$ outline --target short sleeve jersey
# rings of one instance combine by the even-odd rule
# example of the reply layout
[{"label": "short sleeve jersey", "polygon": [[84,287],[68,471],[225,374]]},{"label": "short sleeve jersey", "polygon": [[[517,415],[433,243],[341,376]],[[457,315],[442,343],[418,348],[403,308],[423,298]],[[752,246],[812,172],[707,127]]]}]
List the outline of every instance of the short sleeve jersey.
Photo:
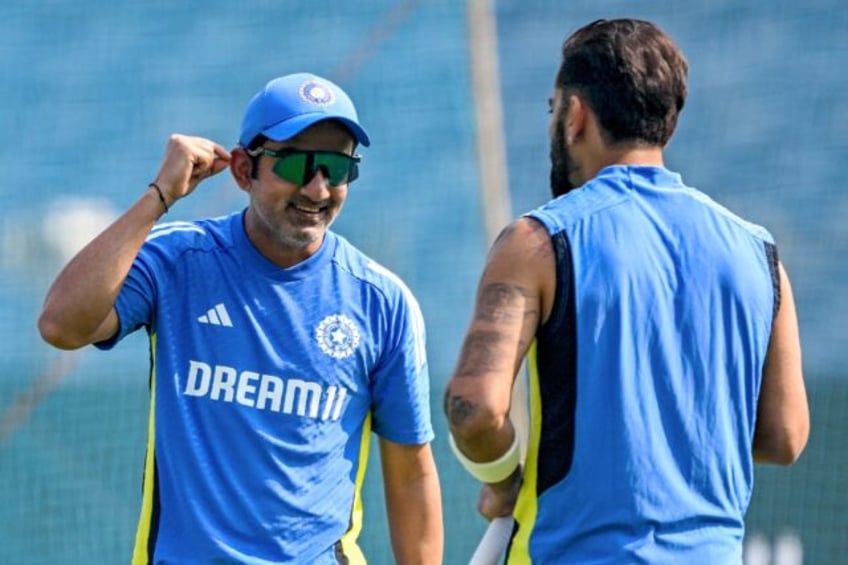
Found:
[{"label": "short sleeve jersey", "polygon": [[510,550],[510,563],[741,563],[744,521],[753,483],[752,445],[761,378],[776,304],[776,249],[766,229],[741,219],[699,191],[684,185],[679,175],[660,167],[608,166],[585,185],[527,214],[548,228],[557,262],[557,291],[550,319],[539,329],[528,357],[531,398],[531,436],[522,488],[515,511],[517,525]]},{"label": "short sleeve jersey", "polygon": [[394,275],[365,256],[342,237],[329,231],[317,254],[286,270],[271,263],[250,243],[243,228],[243,212],[217,219],[160,224],[147,237],[115,304],[120,321],[119,333],[97,347],[108,348],[140,326],[148,330],[151,347],[151,410],[142,509],[133,563],[333,563],[362,557],[354,541],[361,526],[360,486],[363,480],[371,430],[391,442],[420,445],[432,439],[424,327],[418,304],[406,286]]}]

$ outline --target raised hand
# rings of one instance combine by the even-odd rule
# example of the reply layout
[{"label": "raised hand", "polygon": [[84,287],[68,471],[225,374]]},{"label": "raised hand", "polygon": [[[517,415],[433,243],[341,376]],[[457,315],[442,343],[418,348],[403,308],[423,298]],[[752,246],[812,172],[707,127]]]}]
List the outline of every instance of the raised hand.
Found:
[{"label": "raised hand", "polygon": [[208,139],[200,137],[173,134],[169,139],[159,172],[156,177],[155,182],[161,190],[167,206],[171,205],[177,200],[190,194],[202,180],[218,174],[229,166],[231,155],[224,147]]}]

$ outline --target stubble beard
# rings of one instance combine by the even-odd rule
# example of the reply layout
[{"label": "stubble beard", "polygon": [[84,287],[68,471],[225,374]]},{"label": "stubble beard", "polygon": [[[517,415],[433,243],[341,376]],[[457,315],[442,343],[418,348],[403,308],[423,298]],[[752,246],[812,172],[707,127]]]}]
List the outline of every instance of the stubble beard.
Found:
[{"label": "stubble beard", "polygon": [[254,244],[263,241],[278,250],[297,253],[305,250],[312,245],[323,240],[332,220],[306,226],[287,217],[287,212],[277,213],[269,213],[265,210],[261,211],[257,208],[248,212],[253,214],[253,229],[250,233],[259,238]]},{"label": "stubble beard", "polygon": [[574,184],[570,180],[571,173],[577,168],[571,157],[565,139],[565,131],[561,120],[556,124],[553,138],[551,142],[550,153],[551,166],[550,173],[550,185],[552,196],[556,198],[569,192],[575,188]]}]

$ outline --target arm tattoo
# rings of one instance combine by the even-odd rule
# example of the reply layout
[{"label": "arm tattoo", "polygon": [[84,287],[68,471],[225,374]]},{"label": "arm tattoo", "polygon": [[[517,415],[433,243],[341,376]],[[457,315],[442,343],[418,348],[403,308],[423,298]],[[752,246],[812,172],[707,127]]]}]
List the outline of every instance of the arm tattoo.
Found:
[{"label": "arm tattoo", "polygon": [[478,409],[478,405],[460,396],[446,396],[446,405],[449,421],[452,426],[457,427],[461,426],[476,415]]},{"label": "arm tattoo", "polygon": [[494,331],[477,331],[468,335],[463,346],[456,374],[457,377],[475,377],[482,376],[491,371],[496,370],[500,361],[497,349],[499,343],[502,339],[502,334]]},{"label": "arm tattoo", "polygon": [[491,283],[481,289],[476,312],[476,318],[480,320],[495,323],[501,322],[510,323],[521,318],[522,314],[523,299],[527,294],[525,289],[519,286],[502,283]]},{"label": "arm tattoo", "polygon": [[535,220],[530,223],[530,233],[528,238],[531,245],[530,251],[533,257],[543,259],[555,256],[550,234],[545,226]]}]

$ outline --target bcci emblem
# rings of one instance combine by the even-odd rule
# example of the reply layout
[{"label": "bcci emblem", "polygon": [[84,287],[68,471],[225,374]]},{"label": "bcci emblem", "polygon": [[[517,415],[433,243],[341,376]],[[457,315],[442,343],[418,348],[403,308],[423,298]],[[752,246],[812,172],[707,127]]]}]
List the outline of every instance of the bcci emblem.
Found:
[{"label": "bcci emblem", "polygon": [[300,88],[299,92],[301,97],[308,102],[318,105],[324,106],[332,104],[334,101],[334,95],[331,89],[326,85],[314,80],[311,80],[304,83]]},{"label": "bcci emblem", "polygon": [[349,357],[360,343],[360,333],[353,321],[345,315],[337,314],[325,317],[319,324],[315,331],[315,337],[322,351],[333,358],[342,359]]}]

